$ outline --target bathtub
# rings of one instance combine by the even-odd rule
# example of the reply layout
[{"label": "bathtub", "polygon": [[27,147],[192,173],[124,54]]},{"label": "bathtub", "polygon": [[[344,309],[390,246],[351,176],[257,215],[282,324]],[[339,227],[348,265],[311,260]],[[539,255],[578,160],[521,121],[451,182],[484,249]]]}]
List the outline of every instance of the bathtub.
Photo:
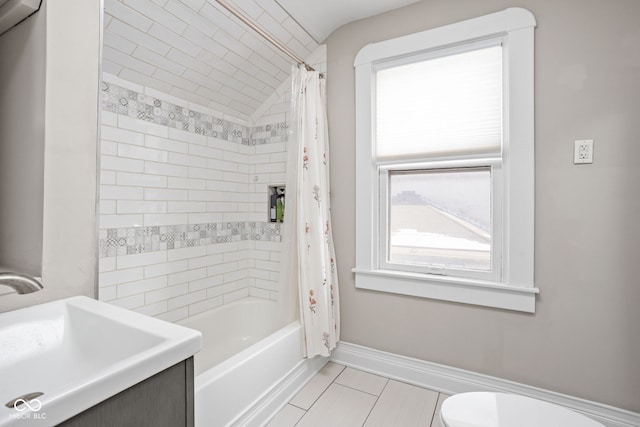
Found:
[{"label": "bathtub", "polygon": [[195,356],[195,427],[252,426],[262,426],[310,377],[326,363],[324,358],[302,359],[302,332],[300,324],[296,321],[278,329],[277,318],[277,303],[253,298],[247,298],[183,320],[179,324],[201,331],[203,335],[203,350]]}]

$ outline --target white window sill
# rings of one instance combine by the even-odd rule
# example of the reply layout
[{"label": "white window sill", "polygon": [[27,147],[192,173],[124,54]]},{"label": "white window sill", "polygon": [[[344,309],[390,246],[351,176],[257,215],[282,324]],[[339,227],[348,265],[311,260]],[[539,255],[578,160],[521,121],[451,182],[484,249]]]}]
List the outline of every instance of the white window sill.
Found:
[{"label": "white window sill", "polygon": [[356,288],[365,289],[435,299],[531,313],[535,313],[535,301],[540,289],[533,287],[523,287],[509,286],[504,284],[474,280],[388,270],[371,270],[354,268]]}]

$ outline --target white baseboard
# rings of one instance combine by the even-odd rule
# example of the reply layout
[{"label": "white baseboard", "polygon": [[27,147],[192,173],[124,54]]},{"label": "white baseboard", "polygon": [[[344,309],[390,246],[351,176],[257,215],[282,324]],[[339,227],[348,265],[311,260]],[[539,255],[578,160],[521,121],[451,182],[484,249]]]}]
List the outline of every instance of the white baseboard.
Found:
[{"label": "white baseboard", "polygon": [[640,427],[640,414],[598,403],[534,387],[486,375],[389,353],[341,341],[331,355],[331,361],[348,366],[415,385],[449,394],[474,391],[488,391],[512,393],[530,397],[564,406],[579,412],[596,420],[608,427]]},{"label": "white baseboard", "polygon": [[330,358],[322,357],[316,357],[311,359],[302,359],[288,374],[275,384],[263,395],[246,411],[237,418],[231,425],[235,427],[260,427],[266,425],[277,412],[288,403],[295,394],[327,363]]}]

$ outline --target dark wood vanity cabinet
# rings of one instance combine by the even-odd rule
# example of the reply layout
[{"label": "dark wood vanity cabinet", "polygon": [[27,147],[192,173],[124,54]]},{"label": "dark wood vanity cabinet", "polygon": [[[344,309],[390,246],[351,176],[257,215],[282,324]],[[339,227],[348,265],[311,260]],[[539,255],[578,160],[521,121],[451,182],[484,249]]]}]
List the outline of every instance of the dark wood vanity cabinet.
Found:
[{"label": "dark wood vanity cabinet", "polygon": [[127,389],[58,425],[64,427],[194,427],[194,383],[193,356]]}]

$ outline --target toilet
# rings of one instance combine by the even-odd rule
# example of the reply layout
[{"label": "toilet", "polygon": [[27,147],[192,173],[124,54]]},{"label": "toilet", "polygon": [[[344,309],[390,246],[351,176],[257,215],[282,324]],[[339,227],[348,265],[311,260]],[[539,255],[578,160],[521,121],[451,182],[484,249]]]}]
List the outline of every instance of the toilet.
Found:
[{"label": "toilet", "polygon": [[443,402],[440,413],[440,420],[443,427],[604,427],[603,425],[585,416],[564,407],[527,397],[503,393],[479,392],[455,394]]}]

